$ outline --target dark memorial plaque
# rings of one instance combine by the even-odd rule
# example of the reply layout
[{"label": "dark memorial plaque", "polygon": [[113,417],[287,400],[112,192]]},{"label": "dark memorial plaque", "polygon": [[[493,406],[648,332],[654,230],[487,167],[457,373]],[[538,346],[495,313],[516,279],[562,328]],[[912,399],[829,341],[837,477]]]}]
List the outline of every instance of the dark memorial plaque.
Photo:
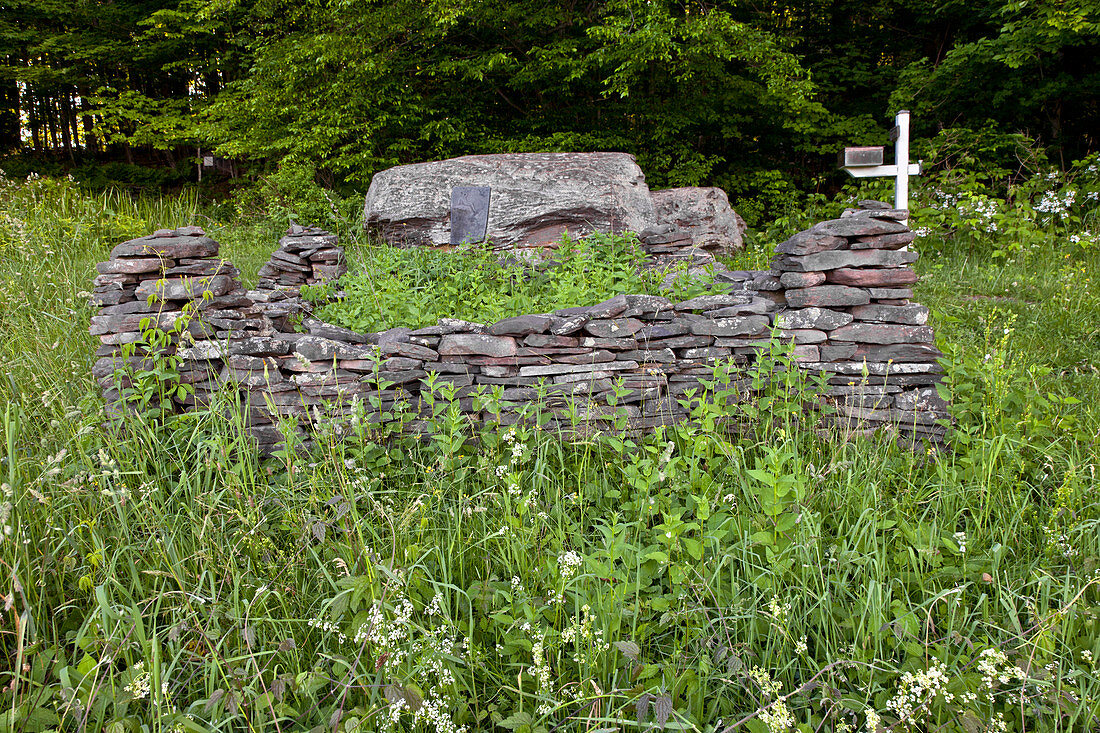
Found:
[{"label": "dark memorial plaque", "polygon": [[450,217],[451,230],[450,242],[453,246],[469,242],[480,242],[486,239],[490,197],[490,187],[456,186],[452,190]]}]

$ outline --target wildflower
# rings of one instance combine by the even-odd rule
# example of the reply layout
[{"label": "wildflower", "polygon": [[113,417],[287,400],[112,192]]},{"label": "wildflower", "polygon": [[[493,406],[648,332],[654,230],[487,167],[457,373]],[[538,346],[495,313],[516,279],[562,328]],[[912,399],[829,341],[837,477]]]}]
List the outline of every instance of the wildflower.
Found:
[{"label": "wildflower", "polygon": [[150,693],[150,684],[151,676],[148,672],[144,671],[144,661],[139,661],[132,668],[136,674],[129,683],[122,689],[129,694],[136,700],[144,699]]},{"label": "wildflower", "polygon": [[795,723],[794,719],[784,702],[780,701],[772,705],[768,708],[762,711],[759,716],[761,721],[765,723],[771,733],[779,733],[789,730]]},{"label": "wildflower", "polygon": [[574,551],[571,550],[560,555],[557,560],[562,579],[567,581],[573,577],[576,573],[578,568],[583,564],[583,557]]},{"label": "wildflower", "polygon": [[942,697],[945,702],[950,702],[954,696],[946,691],[948,680],[945,663],[934,663],[929,669],[916,673],[905,672],[902,676],[898,691],[887,703],[887,707],[894,711],[900,721],[914,723],[919,719],[919,715],[936,696]]}]

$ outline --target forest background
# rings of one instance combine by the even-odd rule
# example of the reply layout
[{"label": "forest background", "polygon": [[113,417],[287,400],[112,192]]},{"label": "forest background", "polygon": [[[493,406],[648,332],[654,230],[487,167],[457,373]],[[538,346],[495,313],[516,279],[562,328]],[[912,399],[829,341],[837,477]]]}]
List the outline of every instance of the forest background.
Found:
[{"label": "forest background", "polygon": [[[638,0],[543,3],[532,0],[391,0],[356,3],[330,0],[3,0],[0,9],[0,164],[11,176],[71,174],[86,185],[173,188],[196,181],[200,154],[215,154],[233,163],[222,167],[247,181],[284,162],[315,165],[317,183],[346,194],[364,191],[374,172],[394,165],[475,153],[616,150],[635,154],[651,186],[720,185],[750,224],[759,226],[802,193],[834,193],[844,181],[835,168],[835,153],[846,144],[886,144],[894,110],[912,109],[916,153],[941,169],[957,165],[1022,175],[1048,162],[1064,167],[1100,146],[1100,5],[1092,0],[907,0],[806,0],[750,3]],[[207,171],[204,185],[216,193],[228,174]]]}]

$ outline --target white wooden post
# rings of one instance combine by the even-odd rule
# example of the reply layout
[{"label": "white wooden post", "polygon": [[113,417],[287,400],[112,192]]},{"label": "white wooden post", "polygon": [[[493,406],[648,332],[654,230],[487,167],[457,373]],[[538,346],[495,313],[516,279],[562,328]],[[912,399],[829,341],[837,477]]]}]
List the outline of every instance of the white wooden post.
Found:
[{"label": "white wooden post", "polygon": [[883,164],[884,147],[849,147],[841,154],[841,167],[855,178],[877,177],[895,177],[895,207],[899,209],[908,209],[908,176],[919,175],[921,171],[921,163],[909,163],[909,132],[910,112],[902,109],[895,116],[896,125],[891,132],[891,139],[895,144],[895,163],[891,165]]},{"label": "white wooden post", "polygon": [[909,118],[910,114],[908,110],[900,110],[896,116],[896,124],[897,138],[895,146],[896,187],[895,192],[895,209],[908,209],[909,146]]}]

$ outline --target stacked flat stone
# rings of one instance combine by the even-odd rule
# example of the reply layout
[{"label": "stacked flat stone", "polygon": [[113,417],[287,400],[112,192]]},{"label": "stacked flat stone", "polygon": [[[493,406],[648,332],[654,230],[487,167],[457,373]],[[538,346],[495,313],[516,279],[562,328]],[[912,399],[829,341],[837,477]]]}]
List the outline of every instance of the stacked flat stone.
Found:
[{"label": "stacked flat stone", "polygon": [[[186,351],[189,343],[201,344],[197,347],[210,353],[212,343],[236,344],[270,332],[269,323],[259,314],[239,281],[239,272],[230,263],[217,257],[218,246],[200,227],[190,226],[174,230],[158,230],[153,235],[121,243],[112,250],[109,261],[96,265],[99,273],[90,301],[101,309],[91,318],[90,333],[101,340],[93,373],[105,390],[108,403],[117,407],[120,387],[128,386],[129,379],[119,371],[147,368],[152,348],[159,348],[164,356]],[[209,402],[209,394],[218,388],[225,375],[220,372],[221,362],[215,359],[184,360],[179,363],[180,382],[194,386],[194,393],[173,397],[182,408]],[[158,346],[146,339],[144,331],[154,326],[170,334],[169,343]]]},{"label": "stacked flat stone", "polygon": [[833,420],[851,428],[870,430],[889,424],[908,432],[939,436],[944,430],[937,422],[947,417],[946,405],[938,396],[934,386],[943,371],[936,360],[943,355],[935,346],[927,308],[911,301],[917,276],[910,266],[919,255],[905,249],[916,237],[906,224],[908,213],[878,201],[861,201],[860,208],[847,210],[840,219],[822,222],[778,245],[771,272],[759,274],[749,285],[785,305],[775,320],[783,339],[793,339],[803,369],[827,376],[836,410]]},{"label": "stacked flat stone", "polygon": [[702,267],[715,263],[714,254],[696,246],[690,232],[679,230],[668,224],[659,224],[648,228],[639,233],[638,237],[653,267],[663,267],[685,265],[692,267]]},{"label": "stacked flat stone", "polygon": [[257,288],[248,294],[280,330],[290,330],[290,321],[310,311],[310,307],[300,296],[301,287],[338,280],[347,270],[343,248],[339,246],[337,235],[322,229],[293,224],[279,241],[279,246],[258,272]]},{"label": "stacked flat stone", "polygon": [[[305,334],[275,334],[289,350],[270,359],[262,384],[248,383],[256,424],[292,415],[307,423],[329,415],[325,410],[335,403],[342,414],[361,408],[368,422],[377,422],[400,401],[416,416],[411,429],[424,429],[429,406],[425,397],[434,385],[452,390],[461,410],[473,420],[494,420],[511,425],[536,400],[557,413],[544,428],[594,431],[620,412],[628,418],[629,430],[637,431],[682,420],[687,414],[677,400],[689,390],[698,390],[700,378],[711,378],[716,359],[735,359],[744,364],[768,332],[772,303],[747,293],[735,295],[709,295],[676,304],[661,296],[620,295],[594,306],[509,318],[489,325],[446,319],[423,329],[396,328],[380,333],[360,334],[307,318]],[[500,390],[500,413],[490,415],[474,396]],[[270,448],[279,437],[269,431],[260,436],[261,447]],[[748,389],[747,382],[736,375],[724,387]]]},{"label": "stacked flat stone", "polygon": [[[238,385],[248,409],[249,424],[261,450],[272,451],[285,438],[276,428],[277,418],[291,416],[301,428],[316,428],[335,419],[380,423],[407,409],[409,430],[427,429],[432,389],[451,392],[470,421],[517,422],[535,400],[553,412],[544,428],[591,433],[621,415],[632,432],[681,421],[687,415],[679,400],[713,378],[718,359],[732,365],[719,388],[750,396],[752,387],[746,372],[777,327],[782,338],[793,340],[798,366],[828,379],[832,412],[825,418],[850,430],[871,430],[888,425],[905,433],[939,437],[946,407],[934,390],[940,372],[926,308],[910,302],[914,254],[901,249],[914,238],[903,222],[906,214],[869,201],[865,207],[796,235],[779,247],[771,272],[719,272],[731,292],[708,294],[678,303],[656,295],[618,295],[596,305],[507,318],[492,325],[445,319],[430,327],[362,334],[305,317],[298,332],[284,321],[270,296],[294,285],[276,282],[276,290],[242,291],[234,268],[217,258],[217,244],[190,227],[120,244],[100,270],[93,302],[103,307],[90,328],[103,341],[95,371],[109,391],[115,388],[120,345],[140,339],[138,323],[147,316],[169,329],[188,306],[197,310],[176,350],[184,380],[196,386],[196,394],[179,401],[185,410],[208,401],[210,392],[225,384]],[[343,264],[334,236],[299,228],[280,241],[280,249],[306,260],[318,251]],[[499,405],[486,404],[485,394],[499,392]]]},{"label": "stacked flat stone", "polygon": [[328,231],[312,227],[305,227],[295,224],[289,228],[286,235],[279,240],[279,245],[269,260],[259,271],[257,288],[263,290],[277,290],[297,294],[302,285],[313,285],[337,279],[347,271],[343,250],[338,244],[337,236]]}]

